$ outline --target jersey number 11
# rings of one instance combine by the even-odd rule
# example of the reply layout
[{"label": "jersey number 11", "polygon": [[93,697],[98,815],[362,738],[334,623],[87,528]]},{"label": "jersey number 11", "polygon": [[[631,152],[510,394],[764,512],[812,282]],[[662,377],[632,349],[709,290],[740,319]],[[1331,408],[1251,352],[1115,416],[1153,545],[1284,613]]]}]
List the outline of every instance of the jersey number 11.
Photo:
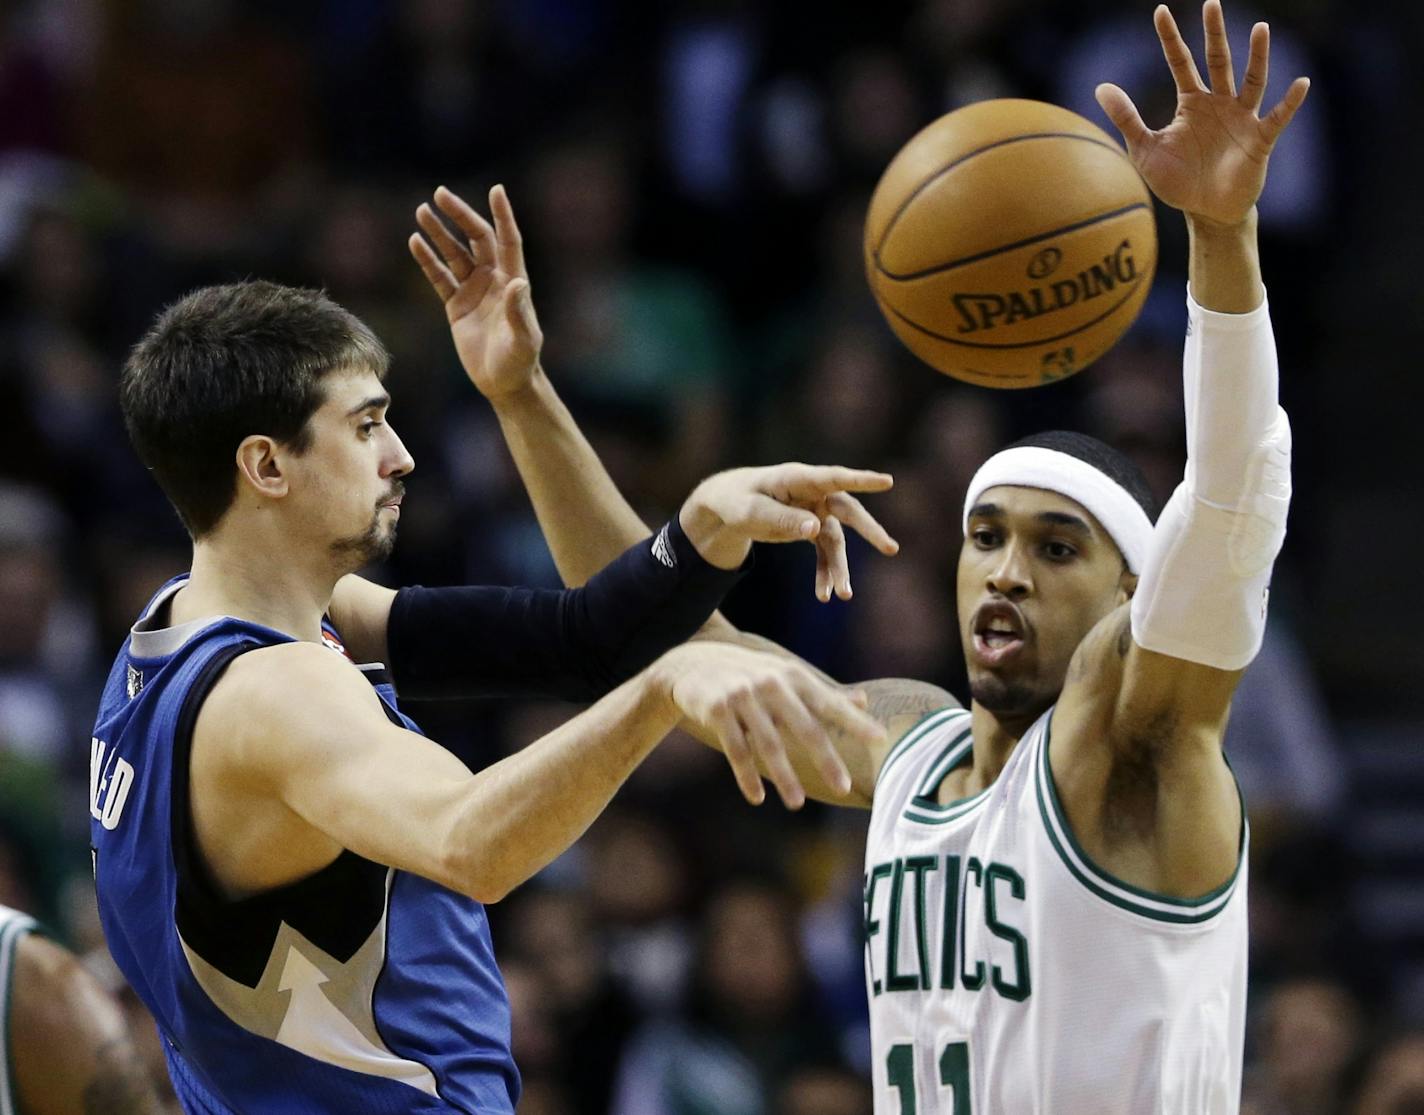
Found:
[{"label": "jersey number 11", "polygon": [[[941,1087],[952,1089],[953,1105],[944,1111],[944,1115],[972,1115],[970,1088],[969,1050],[967,1042],[959,1041],[946,1044],[938,1059],[938,1079]],[[900,1103],[900,1115],[919,1115],[917,1103],[914,1046],[910,1044],[895,1044],[887,1055],[887,1076],[890,1085],[898,1091]]]}]

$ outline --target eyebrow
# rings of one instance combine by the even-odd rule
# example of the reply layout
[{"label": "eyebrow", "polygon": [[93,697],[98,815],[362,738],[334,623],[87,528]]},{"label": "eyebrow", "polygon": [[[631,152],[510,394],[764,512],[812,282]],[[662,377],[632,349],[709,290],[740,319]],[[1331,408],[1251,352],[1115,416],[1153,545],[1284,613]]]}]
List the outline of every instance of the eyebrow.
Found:
[{"label": "eyebrow", "polygon": [[970,509],[969,518],[982,517],[993,517],[998,516],[1001,512],[999,506],[993,503],[986,502],[977,504]]},{"label": "eyebrow", "polygon": [[383,393],[379,395],[369,397],[348,411],[347,417],[353,417],[369,410],[388,407],[391,401],[389,394]]},{"label": "eyebrow", "polygon": [[1086,537],[1092,534],[1091,528],[1084,520],[1077,516],[1066,513],[1054,511],[1043,511],[1036,515],[1037,521],[1067,528]]}]

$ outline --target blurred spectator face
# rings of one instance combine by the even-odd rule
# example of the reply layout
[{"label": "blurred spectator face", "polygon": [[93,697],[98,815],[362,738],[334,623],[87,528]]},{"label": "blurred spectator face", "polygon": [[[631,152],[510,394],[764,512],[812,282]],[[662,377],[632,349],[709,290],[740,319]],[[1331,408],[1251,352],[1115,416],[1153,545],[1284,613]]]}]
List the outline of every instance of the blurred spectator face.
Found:
[{"label": "blurred spectator face", "polygon": [[0,625],[0,661],[22,663],[38,653],[51,608],[58,598],[60,589],[56,555],[43,545],[0,549],[0,614],[6,618]]},{"label": "blurred spectator face", "polygon": [[531,193],[537,216],[534,224],[554,264],[566,260],[596,264],[614,262],[607,257],[619,254],[628,228],[630,186],[617,148],[610,144],[591,141],[555,148],[537,165]]},{"label": "blurred spectator face", "polygon": [[865,459],[885,441],[894,410],[896,381],[885,349],[867,329],[845,326],[832,332],[812,369],[804,389],[808,421],[835,459]]},{"label": "blurred spectator face", "polygon": [[1424,1111],[1424,1034],[1414,1034],[1399,1040],[1386,1048],[1373,1064],[1360,1091],[1353,1115],[1418,1115]]},{"label": "blurred spectator face", "polygon": [[1271,995],[1263,1014],[1262,1060],[1274,1092],[1292,1109],[1315,1109],[1316,1105],[1333,1102],[1340,1086],[1340,1078],[1361,1040],[1359,1014],[1353,999],[1342,986],[1322,980],[1300,980],[1284,983]]},{"label": "blurred spectator face", "polygon": [[864,565],[852,574],[857,606],[853,616],[854,646],[873,649],[874,658],[863,665],[871,676],[940,677],[954,648],[954,619],[944,587],[928,553],[903,551],[895,561],[876,561]]},{"label": "blurred spectator face", "polygon": [[359,190],[339,191],[331,203],[322,207],[320,227],[311,249],[310,268],[337,301],[376,294],[387,286],[397,259],[404,265],[404,257],[397,257],[391,246],[400,240],[389,227],[389,204],[377,195]]},{"label": "blurred spectator face", "polygon": [[590,846],[590,897],[601,916],[612,922],[634,925],[647,924],[675,913],[682,900],[685,874],[683,866],[666,833],[647,821],[626,815],[606,814],[594,829]]},{"label": "blurred spectator face", "polygon": [[32,309],[53,320],[75,321],[90,302],[100,268],[90,241],[72,218],[57,212],[40,212],[34,217],[24,242],[19,271],[20,284]]},{"label": "blurred spectator face", "polygon": [[919,107],[905,66],[897,55],[891,52],[873,51],[853,56],[844,63],[837,89],[837,124],[842,140],[854,162],[875,166],[885,165],[921,124]]},{"label": "blurred spectator face", "polygon": [[919,458],[931,467],[934,482],[942,497],[942,513],[955,521],[955,534],[958,535],[958,518],[964,495],[976,471],[1004,442],[1002,414],[996,401],[986,392],[951,389],[937,394],[927,408],[915,437]]},{"label": "blurred spectator face", "polygon": [[573,1012],[588,1002],[597,992],[602,974],[602,954],[592,927],[586,900],[581,894],[562,891],[535,891],[523,897],[517,908],[513,938],[518,941],[521,954],[536,959],[546,980],[555,1006],[560,1010]]},{"label": "blurred spectator face", "polygon": [[795,1007],[802,963],[796,943],[794,923],[783,897],[769,888],[759,886],[730,888],[715,900],[707,916],[704,974],[707,990],[728,1017],[755,1023],[776,1022]]},{"label": "blurred spectator face", "polygon": [[511,1009],[511,1046],[515,1062],[533,1072],[558,1067],[558,1040],[550,1016],[551,995],[540,970],[533,966],[516,960],[505,960],[500,966]]},{"label": "blurred spectator face", "polygon": [[790,1079],[782,1089],[778,1099],[776,1115],[864,1115],[871,1109],[872,1099],[866,1084],[858,1077],[848,1072],[831,1068],[802,1070]]}]

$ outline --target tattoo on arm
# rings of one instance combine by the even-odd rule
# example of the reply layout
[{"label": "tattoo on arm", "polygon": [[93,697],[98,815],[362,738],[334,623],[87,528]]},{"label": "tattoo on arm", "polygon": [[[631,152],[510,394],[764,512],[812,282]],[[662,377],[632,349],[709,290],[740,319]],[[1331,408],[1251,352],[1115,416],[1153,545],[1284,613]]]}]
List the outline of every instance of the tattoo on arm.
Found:
[{"label": "tattoo on arm", "polygon": [[96,1050],[94,1073],[83,1092],[83,1115],[160,1115],[164,1110],[139,1054],[126,1036],[112,1037]]},{"label": "tattoo on arm", "polygon": [[930,683],[898,678],[886,678],[866,682],[854,687],[865,690],[869,699],[868,714],[886,727],[893,739],[898,734],[902,734],[915,722],[932,712],[949,707],[960,707],[960,703],[947,691]]}]

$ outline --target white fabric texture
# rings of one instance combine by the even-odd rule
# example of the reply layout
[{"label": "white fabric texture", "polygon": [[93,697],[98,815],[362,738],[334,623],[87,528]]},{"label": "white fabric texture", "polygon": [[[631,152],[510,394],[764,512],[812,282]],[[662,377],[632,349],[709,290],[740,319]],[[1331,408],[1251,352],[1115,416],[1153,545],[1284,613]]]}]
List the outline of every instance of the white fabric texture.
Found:
[{"label": "white fabric texture", "polygon": [[1290,471],[1291,436],[1288,418],[1278,403],[1278,366],[1266,299],[1248,314],[1222,314],[1202,308],[1188,293],[1189,326],[1184,358],[1184,389],[1187,425],[1188,460],[1185,477],[1159,518],[1131,609],[1133,638],[1145,649],[1226,670],[1241,669],[1255,657],[1263,639],[1271,569],[1283,541],[1291,492]]},{"label": "white fabric texture", "polygon": [[1037,446],[1016,446],[1004,450],[989,458],[977,471],[968,488],[963,511],[962,525],[967,535],[970,512],[985,491],[998,486],[1026,487],[1052,491],[1075,501],[1091,513],[1116,544],[1131,572],[1140,574],[1149,549],[1153,526],[1146,512],[1124,488],[1097,468],[1069,454]]}]

